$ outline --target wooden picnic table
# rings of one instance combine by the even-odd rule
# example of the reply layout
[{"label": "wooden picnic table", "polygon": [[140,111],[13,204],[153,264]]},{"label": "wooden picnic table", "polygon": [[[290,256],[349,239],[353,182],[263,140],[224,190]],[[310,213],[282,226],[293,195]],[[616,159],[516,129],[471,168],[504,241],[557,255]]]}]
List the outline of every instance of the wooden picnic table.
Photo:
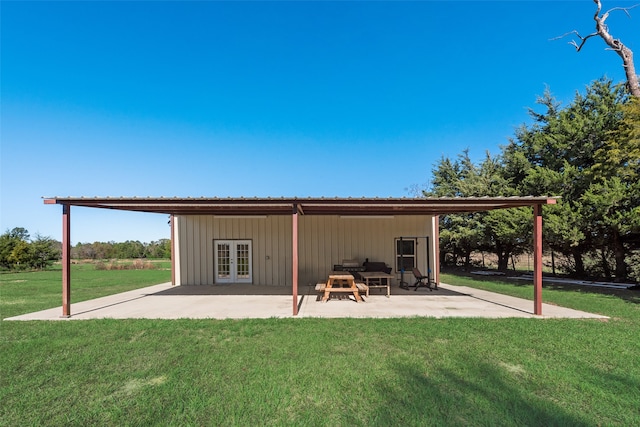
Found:
[{"label": "wooden picnic table", "polygon": [[329,298],[331,293],[337,292],[340,293],[351,293],[355,296],[356,302],[361,302],[362,300],[353,275],[342,272],[331,272],[324,288],[324,294],[322,300],[325,303]]},{"label": "wooden picnic table", "polygon": [[[360,272],[359,274],[365,281],[366,289],[366,296],[369,297],[369,288],[375,287],[376,288],[387,288],[387,297],[390,298],[390,280],[396,276],[391,274],[383,272]],[[386,284],[382,282],[386,280]]]}]

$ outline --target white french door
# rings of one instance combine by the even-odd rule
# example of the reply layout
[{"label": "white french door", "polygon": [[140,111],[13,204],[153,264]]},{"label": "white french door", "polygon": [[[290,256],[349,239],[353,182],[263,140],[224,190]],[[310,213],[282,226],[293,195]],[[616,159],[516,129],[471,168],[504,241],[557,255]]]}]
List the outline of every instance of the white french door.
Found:
[{"label": "white french door", "polygon": [[214,240],[215,273],[216,283],[252,283],[252,249],[250,240]]}]

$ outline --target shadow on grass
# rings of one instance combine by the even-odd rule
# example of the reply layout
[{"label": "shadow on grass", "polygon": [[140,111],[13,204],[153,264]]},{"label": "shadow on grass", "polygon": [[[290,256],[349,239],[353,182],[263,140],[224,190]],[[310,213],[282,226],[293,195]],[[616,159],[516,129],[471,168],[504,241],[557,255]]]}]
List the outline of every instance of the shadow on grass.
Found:
[{"label": "shadow on grass", "polygon": [[640,291],[635,290],[621,289],[602,288],[563,284],[558,284],[551,282],[549,283],[545,283],[543,287],[546,289],[561,291],[577,292],[587,294],[594,294],[614,296],[631,303],[640,304]]},{"label": "shadow on grass", "polygon": [[522,375],[485,362],[461,371],[464,375],[441,369],[431,372],[422,372],[414,366],[405,365],[397,368],[399,381],[398,385],[380,384],[379,391],[382,399],[387,401],[371,415],[373,424],[378,425],[493,425],[585,426],[593,424],[572,414],[553,402],[552,396],[547,399],[538,396],[546,393],[535,382],[535,378],[530,378],[520,384],[509,376]]},{"label": "shadow on grass", "polygon": [[[543,288],[545,289],[586,294],[608,295],[613,296],[634,304],[640,304],[640,290],[635,290],[616,288],[612,288],[564,283],[553,282],[553,277],[548,276],[544,276]],[[467,278],[479,282],[485,282],[502,283],[516,287],[531,287],[533,282],[526,280],[514,280],[513,278],[520,275],[519,273],[514,273],[503,276],[481,276],[458,270],[447,270],[444,273]]]}]

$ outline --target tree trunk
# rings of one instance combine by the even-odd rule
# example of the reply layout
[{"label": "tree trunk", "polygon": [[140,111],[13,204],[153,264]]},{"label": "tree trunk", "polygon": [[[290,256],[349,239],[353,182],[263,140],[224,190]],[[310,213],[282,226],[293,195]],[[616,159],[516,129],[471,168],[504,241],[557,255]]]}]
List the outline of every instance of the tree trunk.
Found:
[{"label": "tree trunk", "polygon": [[611,281],[611,270],[608,263],[606,255],[605,248],[601,248],[601,263],[604,275],[607,281]]},{"label": "tree trunk", "polygon": [[572,254],[574,259],[575,267],[575,271],[576,275],[580,277],[584,277],[585,275],[585,271],[584,264],[581,251],[577,250],[579,249],[573,249]]},{"label": "tree trunk", "polygon": [[471,253],[470,251],[466,251],[464,255],[464,269],[465,271],[469,271],[470,269],[471,259],[470,257]]},{"label": "tree trunk", "polygon": [[627,268],[625,248],[620,235],[618,231],[614,230],[613,239],[613,246],[615,262],[615,275],[616,281],[622,282],[627,279]]},{"label": "tree trunk", "polygon": [[508,268],[509,257],[510,253],[502,248],[501,245],[497,245],[496,249],[496,253],[498,257],[498,270],[501,271],[506,271]]},{"label": "tree trunk", "polygon": [[635,69],[633,58],[633,52],[618,39],[615,39],[609,32],[605,22],[609,14],[609,10],[600,17],[601,5],[600,0],[594,0],[597,6],[597,10],[593,19],[596,21],[596,29],[597,33],[611,49],[617,53],[621,57],[627,80],[628,88],[631,94],[635,97],[640,99],[640,86]]}]

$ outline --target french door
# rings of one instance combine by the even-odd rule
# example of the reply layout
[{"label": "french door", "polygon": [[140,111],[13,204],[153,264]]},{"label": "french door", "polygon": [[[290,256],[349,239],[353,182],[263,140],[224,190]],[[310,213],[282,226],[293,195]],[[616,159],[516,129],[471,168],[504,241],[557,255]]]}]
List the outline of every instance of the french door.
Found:
[{"label": "french door", "polygon": [[215,273],[216,283],[252,283],[252,249],[250,240],[214,240]]}]

